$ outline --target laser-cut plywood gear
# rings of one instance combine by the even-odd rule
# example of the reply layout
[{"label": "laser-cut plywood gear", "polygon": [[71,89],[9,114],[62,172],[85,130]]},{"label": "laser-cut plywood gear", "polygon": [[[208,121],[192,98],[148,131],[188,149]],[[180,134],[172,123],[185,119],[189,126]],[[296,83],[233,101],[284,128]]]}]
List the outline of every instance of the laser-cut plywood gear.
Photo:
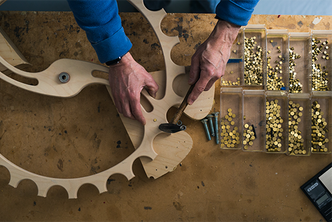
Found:
[{"label": "laser-cut plywood gear", "polygon": [[[148,20],[153,28],[158,38],[162,48],[165,60],[166,74],[165,96],[159,100],[151,98],[146,91],[141,92],[152,105],[153,109],[150,113],[141,108],[147,123],[143,128],[137,121],[133,121],[127,118],[122,118],[123,122],[136,150],[123,161],[111,168],[99,173],[85,177],[64,179],[47,177],[32,173],[19,167],[12,163],[0,154],[0,165],[6,167],[10,173],[11,178],[9,184],[16,188],[21,181],[27,179],[34,181],[38,189],[38,195],[46,197],[48,190],[53,186],[57,185],[65,188],[68,193],[69,198],[77,198],[77,193],[80,187],[84,184],[92,184],[96,186],[100,193],[108,191],[106,185],[109,177],[114,174],[122,174],[129,180],[134,177],[132,169],[132,164],[137,158],[141,158],[143,166],[148,175],[157,178],[166,173],[173,170],[176,165],[181,162],[191,149],[193,142],[189,134],[183,131],[170,135],[159,130],[158,126],[162,123],[167,122],[166,115],[169,108],[180,104],[183,98],[176,93],[173,87],[177,85],[182,86],[182,90],[186,91],[186,87],[181,83],[174,82],[187,79],[183,78],[177,78],[185,72],[184,67],[176,65],[170,58],[171,49],[179,42],[178,38],[166,36],[160,29],[160,24],[163,18],[166,14],[164,10],[153,12],[145,8],[142,0],[129,0]],[[45,95],[61,97],[69,97],[77,95],[85,86],[95,83],[100,84],[105,84],[110,93],[108,81],[104,79],[93,77],[91,72],[96,71],[109,72],[107,67],[87,62],[68,59],[61,59],[53,63],[50,67],[43,71],[38,73],[28,73],[17,69],[0,57],[0,63],[13,72],[22,76],[30,78],[34,78],[38,80],[38,84],[35,86],[25,84],[12,79],[0,72],[0,78],[7,82],[24,89]],[[203,93],[199,100],[192,105],[186,112],[189,116],[195,119],[201,119],[209,112],[213,104],[214,92],[214,86],[208,91]],[[70,76],[70,80],[64,82],[59,81],[59,74],[66,73]],[[156,171],[156,168],[164,170]],[[163,167],[166,163],[167,169]]]},{"label": "laser-cut plywood gear", "polygon": [[[21,65],[24,64],[29,64],[27,61],[8,36],[0,26],[0,54],[10,65],[15,66]],[[2,72],[7,70],[7,68],[0,64],[0,71],[2,71]],[[0,1],[0,6],[3,2],[5,1]]]}]

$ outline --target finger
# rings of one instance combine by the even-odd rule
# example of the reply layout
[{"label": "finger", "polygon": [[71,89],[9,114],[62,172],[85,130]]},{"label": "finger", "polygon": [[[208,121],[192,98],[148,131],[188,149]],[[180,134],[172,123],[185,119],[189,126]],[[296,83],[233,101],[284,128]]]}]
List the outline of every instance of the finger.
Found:
[{"label": "finger", "polygon": [[121,101],[121,100],[117,98],[119,98],[116,94],[113,89],[111,89],[112,93],[112,95],[113,101],[116,107],[118,112],[122,114],[123,113]]},{"label": "finger", "polygon": [[131,107],[130,109],[130,104],[128,103],[122,103],[122,109],[123,113],[122,111],[123,116],[131,119],[135,120],[135,118],[132,114]]},{"label": "finger", "polygon": [[140,93],[136,99],[132,101],[131,102],[131,112],[134,118],[135,119],[137,120],[144,125],[146,124],[146,121],[144,117],[141,109],[140,100]]},{"label": "finger", "polygon": [[192,92],[189,96],[187,101],[189,105],[192,105],[194,102],[205,89],[209,81],[209,79],[205,77],[200,77],[198,81],[196,83],[194,88]]},{"label": "finger", "polygon": [[219,78],[215,77],[211,79],[207,84],[204,91],[208,91],[218,79]]},{"label": "finger", "polygon": [[199,77],[200,70],[199,65],[199,58],[194,55],[192,58],[190,70],[189,74],[189,78],[188,83],[191,85],[195,83]]},{"label": "finger", "polygon": [[156,97],[156,94],[159,88],[158,84],[155,81],[152,77],[151,75],[150,77],[147,81],[146,79],[145,86],[145,87],[149,94],[154,98]]}]

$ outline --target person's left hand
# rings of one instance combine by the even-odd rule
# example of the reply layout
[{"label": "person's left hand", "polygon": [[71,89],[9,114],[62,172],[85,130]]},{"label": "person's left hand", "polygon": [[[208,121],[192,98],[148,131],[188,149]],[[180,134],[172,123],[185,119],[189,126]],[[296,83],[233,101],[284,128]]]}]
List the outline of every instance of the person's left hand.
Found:
[{"label": "person's left hand", "polygon": [[197,50],[193,56],[191,61],[191,65],[189,77],[189,85],[196,84],[192,92],[188,98],[188,103],[191,105],[198,97],[203,91],[207,91],[213,86],[214,82],[223,76],[227,62],[230,56],[231,47],[237,36],[240,26],[235,25],[231,23],[221,20],[219,20],[213,31],[208,38],[203,44],[199,46]]}]

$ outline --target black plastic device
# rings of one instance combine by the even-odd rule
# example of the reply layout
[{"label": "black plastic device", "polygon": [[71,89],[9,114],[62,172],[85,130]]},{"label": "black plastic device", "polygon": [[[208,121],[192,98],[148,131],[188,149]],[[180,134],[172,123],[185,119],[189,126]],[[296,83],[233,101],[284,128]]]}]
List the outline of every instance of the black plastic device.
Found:
[{"label": "black plastic device", "polygon": [[325,219],[328,222],[332,222],[332,167],[332,163],[331,163],[303,185],[301,187],[302,191],[306,194],[311,201],[319,211]]}]

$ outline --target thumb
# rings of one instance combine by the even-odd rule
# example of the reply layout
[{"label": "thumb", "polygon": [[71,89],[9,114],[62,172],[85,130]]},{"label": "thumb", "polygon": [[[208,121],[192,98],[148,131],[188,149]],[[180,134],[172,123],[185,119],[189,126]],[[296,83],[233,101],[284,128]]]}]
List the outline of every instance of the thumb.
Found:
[{"label": "thumb", "polygon": [[154,79],[150,76],[150,78],[145,81],[145,85],[144,87],[153,98],[157,97],[156,96],[156,94],[159,88],[158,84],[156,83]]}]

